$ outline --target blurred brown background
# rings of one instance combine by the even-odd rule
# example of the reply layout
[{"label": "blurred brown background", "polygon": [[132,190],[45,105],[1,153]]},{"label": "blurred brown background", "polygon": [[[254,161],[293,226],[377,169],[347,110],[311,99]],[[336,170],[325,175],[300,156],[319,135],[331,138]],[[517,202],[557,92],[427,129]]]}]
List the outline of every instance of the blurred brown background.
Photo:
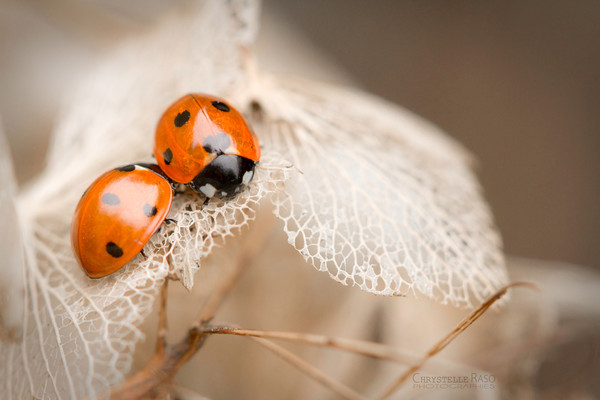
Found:
[{"label": "blurred brown background", "polygon": [[469,148],[480,160],[479,175],[504,238],[507,253],[600,266],[600,106],[600,1],[551,1],[533,0],[494,2],[470,1],[427,1],[285,0],[267,2],[266,7],[279,4],[282,11],[320,47],[333,56],[369,90],[404,106],[433,121]]},{"label": "blurred brown background", "polygon": [[[277,11],[287,18],[270,29],[273,40],[283,40],[276,27],[295,26],[328,56],[339,62],[364,88],[400,104],[435,122],[474,152],[480,160],[479,175],[505,240],[507,253],[599,266],[600,248],[597,244],[600,231],[600,158],[595,155],[600,149],[600,2],[590,1],[437,1],[281,0],[267,0],[263,7],[270,13]],[[76,86],[78,80],[125,36],[143,30],[167,8],[167,4],[159,1],[136,2],[59,0],[49,3],[38,0],[0,0],[0,110],[22,184],[32,177],[42,164],[48,137],[58,114],[63,95]],[[284,59],[305,43],[288,41]]]}]

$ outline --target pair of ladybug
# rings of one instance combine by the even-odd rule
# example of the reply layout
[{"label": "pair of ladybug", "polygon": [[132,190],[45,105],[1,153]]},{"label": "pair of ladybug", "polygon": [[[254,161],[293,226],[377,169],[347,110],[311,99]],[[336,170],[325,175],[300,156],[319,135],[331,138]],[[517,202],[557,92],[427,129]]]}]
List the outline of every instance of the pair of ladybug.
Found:
[{"label": "pair of ladybug", "polygon": [[72,224],[71,237],[75,255],[89,277],[100,278],[115,272],[137,255],[166,218],[173,198],[172,182],[184,184],[206,196],[207,200],[217,195],[226,197],[234,195],[253,178],[255,167],[260,158],[260,147],[250,128],[239,112],[219,98],[200,94],[190,94],[174,102],[162,116],[156,129],[154,155],[158,164],[131,164],[103,173],[85,192],[76,208]]}]

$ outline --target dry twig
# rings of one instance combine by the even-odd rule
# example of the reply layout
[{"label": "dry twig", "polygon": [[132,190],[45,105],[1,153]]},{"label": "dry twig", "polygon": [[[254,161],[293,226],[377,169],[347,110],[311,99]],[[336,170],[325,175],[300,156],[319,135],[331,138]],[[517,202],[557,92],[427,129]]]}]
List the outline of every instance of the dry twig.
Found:
[{"label": "dry twig", "polygon": [[150,393],[160,385],[170,380],[175,374],[202,346],[208,336],[214,334],[224,334],[250,337],[337,394],[347,399],[365,399],[362,395],[345,385],[336,381],[288,351],[266,339],[277,339],[334,348],[376,358],[389,360],[402,363],[414,363],[411,367],[390,385],[379,398],[384,399],[389,397],[414,373],[423,367],[427,361],[441,351],[480,317],[511,288],[517,286],[527,286],[535,288],[533,284],[522,282],[512,283],[499,291],[458,324],[456,328],[434,345],[422,358],[417,360],[389,346],[372,342],[342,338],[333,338],[320,335],[289,332],[276,332],[209,325],[220,305],[235,285],[251,259],[245,256],[231,274],[211,297],[203,310],[189,330],[185,339],[174,345],[166,344],[166,304],[167,282],[161,288],[161,297],[158,335],[155,355],[146,366],[124,382],[119,389],[111,393],[111,398],[119,400],[141,398]]},{"label": "dry twig", "polygon": [[478,308],[465,318],[449,333],[438,342],[423,356],[421,360],[412,366],[405,372],[388,386],[378,398],[380,400],[384,400],[390,396],[413,374],[422,368],[425,363],[431,358],[437,354],[455,339],[478,319],[511,288],[519,286],[523,286],[537,289],[537,286],[528,282],[516,282],[506,286],[497,292]]},{"label": "dry twig", "polygon": [[[246,268],[251,264],[254,257],[260,250],[262,246],[257,246],[255,241],[251,241],[239,251],[241,255],[232,272],[222,283],[209,299],[207,304],[191,326],[185,338],[175,345],[169,345],[166,341],[167,326],[166,328],[167,283],[165,282],[161,289],[161,298],[159,316],[158,334],[155,355],[143,368],[124,381],[120,387],[112,390],[110,398],[114,400],[121,400],[143,398],[161,384],[169,381],[179,370],[202,346],[207,336],[203,327],[211,321],[219,307],[239,280]],[[252,238],[259,241],[265,238],[266,230],[265,224],[259,224]]]}]

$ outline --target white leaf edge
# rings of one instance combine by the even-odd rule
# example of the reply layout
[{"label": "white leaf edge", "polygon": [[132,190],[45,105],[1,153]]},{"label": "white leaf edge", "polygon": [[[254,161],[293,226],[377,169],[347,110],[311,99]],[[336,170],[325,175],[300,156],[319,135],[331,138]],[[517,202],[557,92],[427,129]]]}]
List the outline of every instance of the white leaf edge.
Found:
[{"label": "white leaf edge", "polygon": [[262,106],[271,125],[260,137],[266,148],[273,148],[301,172],[292,176],[275,199],[276,215],[283,221],[288,240],[317,270],[325,271],[338,282],[381,295],[405,295],[409,292],[455,306],[474,307],[508,283],[501,240],[476,178],[470,168],[473,162],[468,152],[436,127],[404,109],[362,92],[287,76],[276,78],[266,76],[246,96],[255,98]]},{"label": "white leaf edge", "polygon": [[[167,260],[169,254],[151,254],[146,261],[139,256],[119,273],[99,280],[88,279],[74,260],[70,243],[70,221],[75,205],[86,186],[105,170],[138,161],[146,161],[151,153],[154,125],[162,110],[174,99],[189,91],[200,91],[224,95],[243,80],[241,45],[246,44],[255,35],[257,2],[240,0],[225,2],[195,2],[169,16],[153,30],[120,46],[84,83],[60,118],[49,151],[48,162],[41,176],[20,193],[17,202],[24,239],[26,261],[23,330],[22,341],[0,343],[0,356],[4,361],[0,369],[0,391],[4,398],[82,399],[107,395],[111,387],[123,381],[131,366],[135,346],[144,336],[139,326],[151,311],[160,286],[168,274],[173,273]],[[246,197],[262,195],[259,184]]]},{"label": "white leaf edge", "polygon": [[13,341],[20,339],[22,332],[22,327],[24,280],[24,261],[23,242],[16,202],[17,185],[12,165],[9,146],[4,134],[2,122],[0,118],[0,219],[3,225],[0,236],[0,339]]}]

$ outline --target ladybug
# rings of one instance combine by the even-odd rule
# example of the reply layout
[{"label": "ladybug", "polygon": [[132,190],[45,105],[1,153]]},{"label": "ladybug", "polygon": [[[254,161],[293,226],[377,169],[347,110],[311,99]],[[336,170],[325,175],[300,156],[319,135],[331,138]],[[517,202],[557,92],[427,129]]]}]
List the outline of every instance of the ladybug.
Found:
[{"label": "ladybug", "polygon": [[194,190],[203,194],[209,199],[216,195],[230,197],[249,184],[254,175],[255,167],[260,158],[260,148],[256,138],[240,112],[220,98],[202,94],[188,94],[175,102],[164,112],[157,125],[155,140],[154,155],[158,164],[167,176],[175,182],[186,184]]},{"label": "ladybug", "polygon": [[118,270],[137,255],[166,218],[170,208],[173,196],[172,187],[168,180],[160,174],[159,166],[144,164],[131,164],[114,169],[105,173],[92,183],[83,195],[76,208],[71,229],[71,238],[74,252],[81,265],[89,277],[94,278],[104,277]]}]

